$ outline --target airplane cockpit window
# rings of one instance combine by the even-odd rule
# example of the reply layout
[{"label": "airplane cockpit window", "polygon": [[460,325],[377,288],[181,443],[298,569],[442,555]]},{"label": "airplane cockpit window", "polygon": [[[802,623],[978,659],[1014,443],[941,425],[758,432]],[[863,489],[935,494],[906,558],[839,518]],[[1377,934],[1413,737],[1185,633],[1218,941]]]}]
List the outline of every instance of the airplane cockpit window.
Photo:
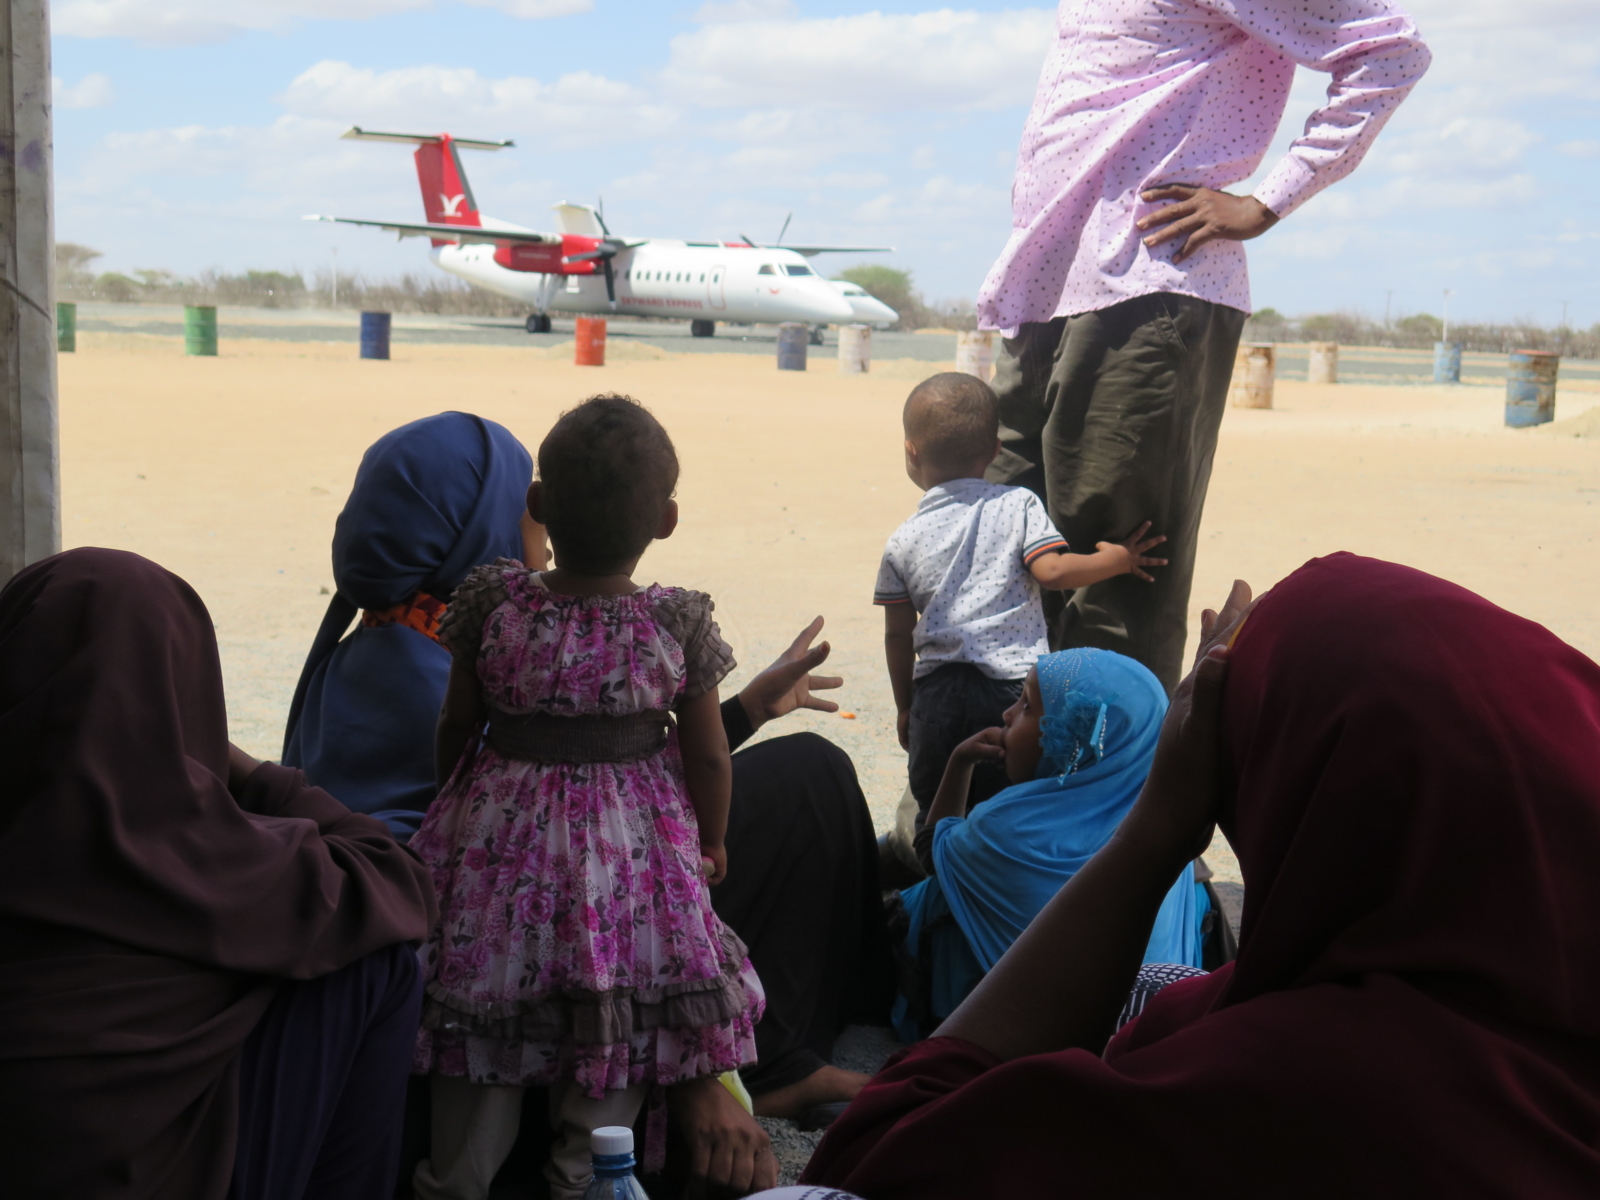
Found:
[{"label": "airplane cockpit window", "polygon": [[777,267],[772,264],[762,264],[759,268],[757,273],[760,275],[775,275],[779,273]]},{"label": "airplane cockpit window", "polygon": [[792,277],[801,276],[810,276],[815,273],[808,265],[802,264],[785,264],[784,268],[787,274]]}]

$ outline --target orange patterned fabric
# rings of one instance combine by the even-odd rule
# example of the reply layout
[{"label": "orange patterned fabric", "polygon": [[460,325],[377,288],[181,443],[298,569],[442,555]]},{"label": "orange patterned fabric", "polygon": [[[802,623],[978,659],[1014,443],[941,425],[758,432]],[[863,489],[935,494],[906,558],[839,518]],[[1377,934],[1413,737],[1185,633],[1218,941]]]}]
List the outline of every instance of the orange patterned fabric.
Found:
[{"label": "orange patterned fabric", "polygon": [[447,607],[444,602],[429,594],[418,591],[407,602],[382,610],[363,610],[361,614],[361,625],[369,627],[399,624],[412,629],[437,642],[439,626]]}]

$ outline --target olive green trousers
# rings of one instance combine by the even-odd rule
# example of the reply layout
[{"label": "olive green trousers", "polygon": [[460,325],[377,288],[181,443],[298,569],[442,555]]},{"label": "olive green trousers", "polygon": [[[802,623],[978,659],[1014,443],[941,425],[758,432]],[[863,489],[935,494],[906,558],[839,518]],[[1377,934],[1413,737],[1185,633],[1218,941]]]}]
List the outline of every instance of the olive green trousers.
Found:
[{"label": "olive green trousers", "polygon": [[990,481],[1028,486],[1040,496],[1072,552],[1093,552],[1096,542],[1123,539],[1146,520],[1169,540],[1149,553],[1169,559],[1169,566],[1149,569],[1155,584],[1127,574],[1068,593],[1045,593],[1051,648],[1096,647],[1124,653],[1148,666],[1170,693],[1183,675],[1183,655],[1199,528],[1231,372],[1246,313],[1180,294],[1157,293],[1128,300],[1108,308],[1024,326],[998,355],[994,385],[1000,401],[1002,451],[986,476]]}]

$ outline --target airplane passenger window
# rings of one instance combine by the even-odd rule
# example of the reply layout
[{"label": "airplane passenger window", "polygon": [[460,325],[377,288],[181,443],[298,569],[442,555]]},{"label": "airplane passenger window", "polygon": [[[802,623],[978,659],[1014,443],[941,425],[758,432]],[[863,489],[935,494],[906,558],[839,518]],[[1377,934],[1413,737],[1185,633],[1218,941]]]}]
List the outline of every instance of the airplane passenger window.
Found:
[{"label": "airplane passenger window", "polygon": [[802,264],[785,264],[785,270],[787,274],[792,277],[799,276],[809,276],[815,274],[809,266]]},{"label": "airplane passenger window", "polygon": [[705,273],[700,273],[699,282],[705,282],[706,278]]},{"label": "airplane passenger window", "polygon": [[777,268],[772,264],[764,264],[759,267],[758,272],[759,275],[774,275],[778,274]]}]

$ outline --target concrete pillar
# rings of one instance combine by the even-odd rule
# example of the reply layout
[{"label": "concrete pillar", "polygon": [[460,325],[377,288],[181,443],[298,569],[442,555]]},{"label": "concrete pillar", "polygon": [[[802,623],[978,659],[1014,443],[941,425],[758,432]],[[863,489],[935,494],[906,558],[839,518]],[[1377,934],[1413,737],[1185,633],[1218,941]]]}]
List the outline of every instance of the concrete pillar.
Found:
[{"label": "concrete pillar", "polygon": [[0,207],[0,391],[0,584],[26,565],[60,550],[60,519],[53,221],[50,44],[46,0],[0,0]]}]

